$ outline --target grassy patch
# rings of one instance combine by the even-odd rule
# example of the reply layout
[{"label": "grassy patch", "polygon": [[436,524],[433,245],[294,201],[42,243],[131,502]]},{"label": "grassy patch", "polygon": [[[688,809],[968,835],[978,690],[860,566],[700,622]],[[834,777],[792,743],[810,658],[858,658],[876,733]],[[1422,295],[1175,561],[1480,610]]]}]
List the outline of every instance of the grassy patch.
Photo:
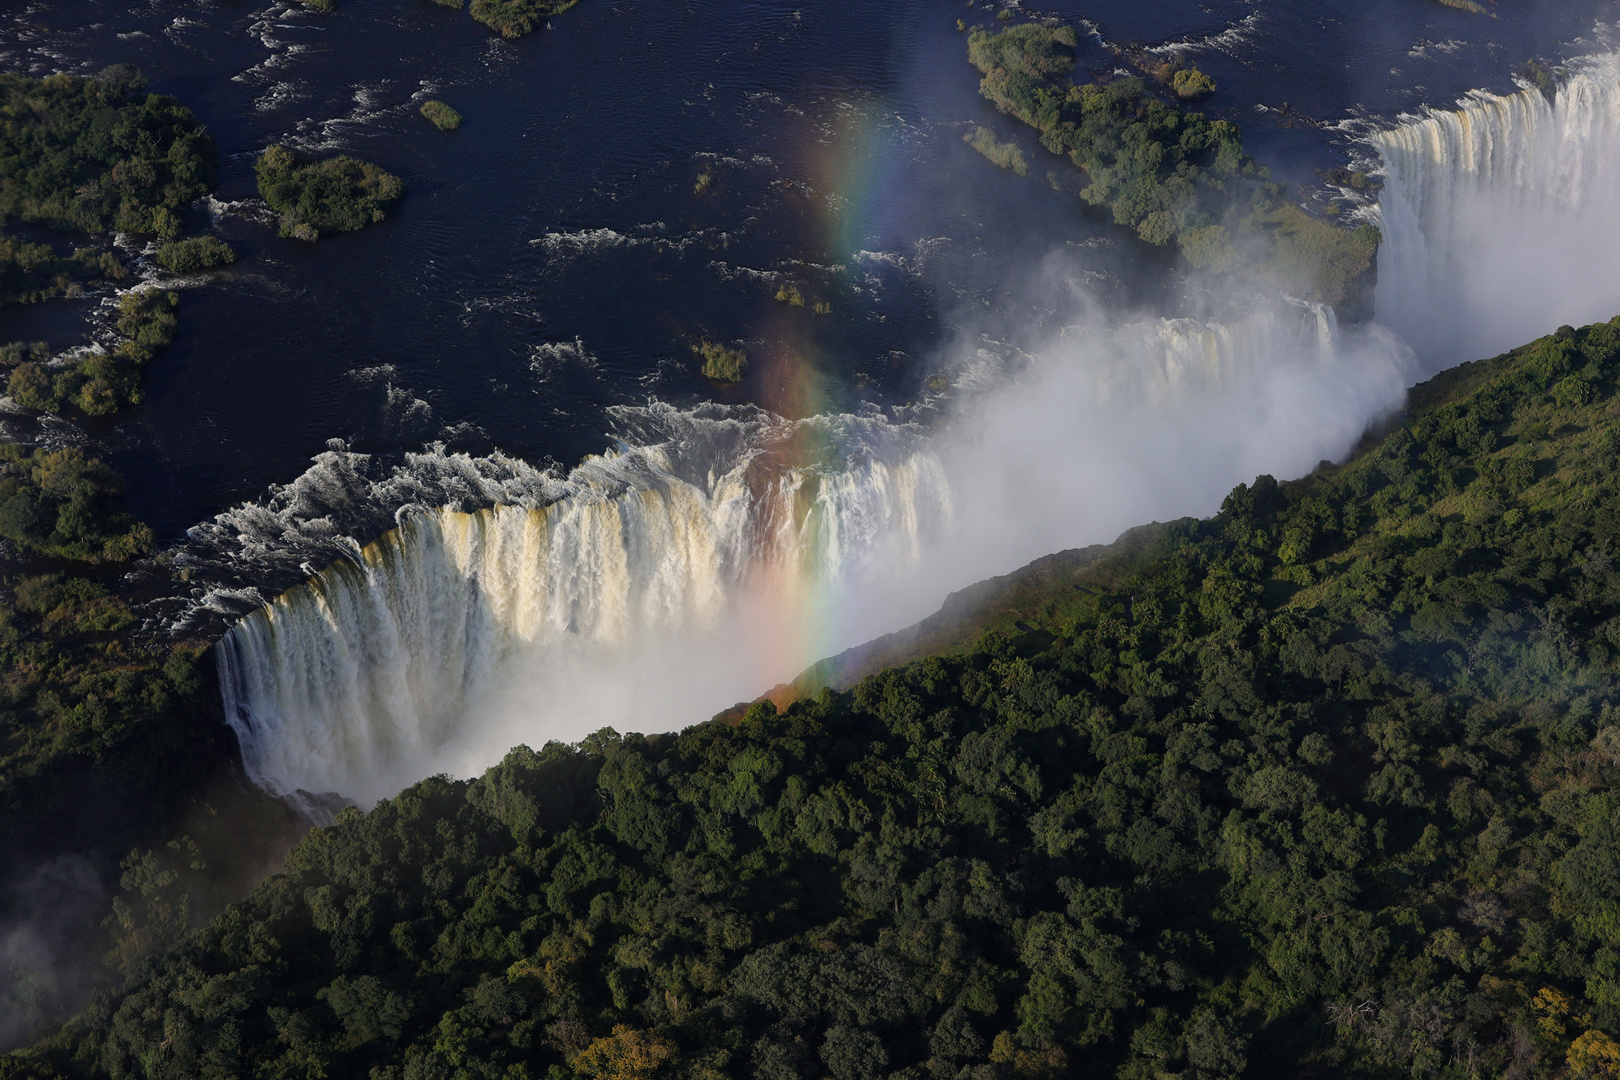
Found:
[{"label": "grassy patch", "polygon": [[462,123],[463,117],[459,112],[444,102],[436,100],[428,100],[421,105],[420,113],[442,131],[450,131],[458,129]]},{"label": "grassy patch", "polygon": [[1028,175],[1028,167],[1022,151],[1015,142],[1009,141],[1004,143],[996,141],[994,133],[988,128],[979,125],[970,133],[964,136],[964,140],[984,157],[1002,168],[1023,176]]},{"label": "grassy patch", "polygon": [[703,360],[702,371],[705,376],[718,382],[733,383],[740,381],[747,371],[748,359],[744,350],[704,340],[693,347],[695,353]]}]

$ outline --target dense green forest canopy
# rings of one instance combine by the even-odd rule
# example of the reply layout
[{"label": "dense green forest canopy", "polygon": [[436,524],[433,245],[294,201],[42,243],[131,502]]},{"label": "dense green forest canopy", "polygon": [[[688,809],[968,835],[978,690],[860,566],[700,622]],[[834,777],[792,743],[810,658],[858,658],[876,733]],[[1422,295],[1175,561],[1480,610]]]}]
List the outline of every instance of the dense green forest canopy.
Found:
[{"label": "dense green forest canopy", "polygon": [[1282,188],[1267,182],[1266,173],[1244,154],[1241,131],[1233,124],[1183,110],[1159,98],[1141,78],[1120,78],[1100,83],[1071,83],[1078,38],[1073,28],[1030,23],[995,31],[973,30],[968,37],[968,59],[983,75],[980,92],[1000,109],[1036,129],[1046,150],[1067,156],[1090,180],[1080,194],[1087,203],[1109,209],[1116,224],[1132,228],[1143,240],[1159,246],[1174,242],[1193,265],[1226,272],[1253,265],[1261,276],[1310,292],[1311,297],[1343,308],[1362,301],[1379,236],[1371,227],[1347,229],[1313,218],[1282,198]]},{"label": "dense green forest canopy", "polygon": [[[47,451],[0,444],[0,536],[11,549],[0,563],[0,837],[14,876],[0,897],[0,920],[8,943],[0,951],[0,1031],[35,1030],[79,1001],[83,986],[104,984],[130,955],[143,955],[245,893],[296,834],[296,814],[231,778],[234,749],[221,722],[206,642],[141,635],[127,580],[136,560],[151,553],[152,533],[122,509],[119,477],[106,465],[74,448]],[[173,872],[138,849],[127,861],[122,913],[138,924],[126,931],[116,920],[104,936],[91,924],[78,927],[72,945],[40,952],[18,928],[16,902],[28,903],[29,851],[42,850],[118,879],[118,859],[131,847],[171,839],[183,852],[187,894],[179,901],[152,893],[154,882]]]},{"label": "dense green forest canopy", "polygon": [[111,229],[173,237],[180,229],[179,211],[212,189],[217,165],[216,143],[191,113],[170,97],[143,93],[144,79],[132,68],[120,65],[88,79],[59,74],[40,79],[0,72],[0,215],[67,231],[98,233]]},{"label": "dense green forest canopy", "polygon": [[151,531],[123,512],[120,502],[122,482],[108,466],[73,447],[50,451],[0,443],[0,537],[23,550],[50,557],[86,561],[122,561],[151,551]]},{"label": "dense green forest canopy", "polygon": [[324,234],[357,230],[384,219],[386,208],[405,194],[402,180],[377,166],[345,155],[321,160],[305,160],[281,146],[270,146],[254,165],[260,193],[270,207],[282,214],[281,234],[312,242]]},{"label": "dense green forest canopy", "polygon": [[736,724],[709,722],[675,736],[597,735],[574,747],[519,748],[475,783],[434,778],[309,836],[250,898],[150,960],[29,1055],[5,1059],[0,1076],[749,1077],[1332,1077],[1613,1076],[1620,1061],[1620,573],[1611,544],[1620,520],[1620,319],[1460,368],[1414,391],[1411,414],[1349,464],[1285,485],[1264,477],[1234,490],[1215,519],[1162,525],[1105,574],[1081,574],[959,655],[929,657],[786,707],[757,704]]}]

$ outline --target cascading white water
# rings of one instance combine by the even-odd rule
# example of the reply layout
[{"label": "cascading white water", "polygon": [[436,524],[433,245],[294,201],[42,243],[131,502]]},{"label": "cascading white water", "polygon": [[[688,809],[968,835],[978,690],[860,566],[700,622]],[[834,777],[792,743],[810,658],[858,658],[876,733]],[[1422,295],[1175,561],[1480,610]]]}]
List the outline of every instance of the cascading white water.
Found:
[{"label": "cascading white water", "polygon": [[1568,324],[1602,321],[1620,313],[1620,276],[1614,272],[1620,230],[1620,57],[1606,54],[1574,61],[1551,101],[1533,87],[1505,96],[1479,91],[1462,100],[1454,110],[1431,110],[1371,136],[1387,172],[1377,212],[1382,233],[1375,303],[1378,319],[1404,335],[1431,369],[1500,352]]},{"label": "cascading white water", "polygon": [[[218,650],[227,708],[252,775],[276,791],[336,791],[366,803],[432,772],[476,773],[516,743],[576,738],[606,725],[628,730],[675,730],[791,676],[815,659],[926,614],[946,591],[1065,546],[1109,539],[1119,528],[1153,517],[1208,512],[1231,485],[1264,470],[1297,471],[1345,450],[1369,417],[1397,403],[1406,375],[1398,349],[1380,337],[1372,350],[1342,341],[1329,309],[1296,303],[1226,325],[1177,319],[1072,328],[1011,373],[991,359],[959,372],[958,393],[972,397],[938,436],[871,416],[825,416],[795,423],[708,406],[684,414],[663,406],[620,415],[634,442],[558,477],[510,461],[423,454],[379,481],[336,450],[266,507],[235,509],[195,532],[200,547],[270,563],[339,557],[327,570],[238,621]],[[333,518],[377,519],[346,503],[360,497],[407,503],[399,527],[363,549],[336,531]],[[496,505],[426,508],[432,498]]]},{"label": "cascading white water", "polygon": [[[816,448],[793,445],[827,438],[826,424],[755,423],[741,448],[693,438],[590,458],[562,481],[540,486],[554,497],[542,506],[505,504],[468,512],[443,507],[413,514],[398,528],[240,621],[219,649],[226,705],[251,773],[278,790],[337,791],[363,800],[383,796],[416,778],[425,762],[478,763],[490,749],[478,727],[512,677],[561,664],[527,707],[534,727],[513,737],[573,736],[656,710],[656,683],[696,676],[705,700],[725,702],[754,692],[769,654],[790,647],[794,627],[750,624],[745,639],[723,622],[741,593],[793,605],[801,589],[862,574],[871,560],[909,553],[950,513],[949,494],[932,453],[899,448],[888,462],[869,455],[834,465],[781,464],[772,455],[814,456]],[[644,659],[650,694],[623,695],[608,718],[574,716],[586,687],[555,685],[581,676],[632,683]],[[698,464],[695,477],[678,459],[696,444],[721,457]],[[646,654],[672,648],[686,671],[673,674]],[[721,427],[687,416],[688,427]]]}]

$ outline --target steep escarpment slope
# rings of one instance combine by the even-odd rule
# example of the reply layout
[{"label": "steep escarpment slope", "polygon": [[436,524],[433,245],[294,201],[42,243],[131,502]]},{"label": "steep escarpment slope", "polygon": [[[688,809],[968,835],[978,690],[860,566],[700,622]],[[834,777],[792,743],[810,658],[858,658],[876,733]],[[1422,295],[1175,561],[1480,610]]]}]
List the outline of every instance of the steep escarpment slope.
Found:
[{"label": "steep escarpment slope", "polygon": [[520,748],[474,783],[434,778],[309,836],[250,898],[148,962],[30,1055],[5,1059],[0,1076],[714,1076],[801,1077],[1611,1075],[1620,1056],[1620,684],[1620,575],[1610,546],[1620,518],[1620,322],[1560,333],[1416,388],[1406,422],[1347,465],[1286,485],[1265,477],[1231,492],[1217,518],[1159,525],[1134,552],[1072,557],[1042,600],[1040,568],[995,596],[1027,594],[965,648],[870,674],[852,687],[656,738],[604,732],[572,747]]}]

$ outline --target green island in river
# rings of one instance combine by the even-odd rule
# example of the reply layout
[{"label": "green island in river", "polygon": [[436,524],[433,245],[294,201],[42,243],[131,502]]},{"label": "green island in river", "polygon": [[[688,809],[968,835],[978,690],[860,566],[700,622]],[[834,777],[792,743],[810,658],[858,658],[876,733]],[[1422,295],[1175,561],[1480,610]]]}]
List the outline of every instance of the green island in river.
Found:
[{"label": "green island in river", "polygon": [[[1030,23],[992,31],[974,29],[968,36],[968,59],[982,74],[981,93],[999,108],[1037,130],[1044,148],[1065,156],[1089,178],[1080,196],[1152,245],[1175,244],[1193,267],[1238,274],[1330,304],[1346,315],[1370,312],[1372,274],[1379,236],[1373,225],[1346,228],[1311,216],[1283,197],[1283,189],[1244,153],[1241,130],[1229,122],[1209,119],[1159,99],[1142,78],[1116,78],[1104,83],[1071,83],[1077,35],[1072,27]],[[995,138],[986,130],[973,144],[1004,167],[1016,168],[1006,150],[991,151]]]}]

